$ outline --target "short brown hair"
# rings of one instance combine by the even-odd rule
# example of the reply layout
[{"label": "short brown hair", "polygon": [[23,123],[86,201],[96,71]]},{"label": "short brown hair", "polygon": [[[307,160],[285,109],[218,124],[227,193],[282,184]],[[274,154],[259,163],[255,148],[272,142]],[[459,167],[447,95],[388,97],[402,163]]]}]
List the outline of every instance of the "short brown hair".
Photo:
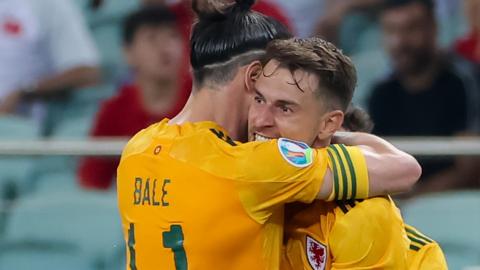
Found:
[{"label": "short brown hair", "polygon": [[[292,73],[300,69],[317,75],[319,79],[319,86],[317,90],[318,95],[326,98],[327,102],[330,106],[346,110],[351,101],[357,80],[356,70],[350,58],[345,55],[333,44],[317,37],[303,39],[297,38],[282,40],[275,40],[270,42],[266,50],[266,56],[263,60],[263,65],[266,65],[269,61],[274,60],[278,61],[281,67],[288,68]],[[301,91],[303,91],[297,82],[295,82]]]},{"label": "short brown hair", "polygon": [[344,121],[342,125],[346,130],[354,132],[361,132],[370,133],[373,129],[374,125],[369,114],[361,108],[352,104],[350,104],[346,112],[345,111]]}]

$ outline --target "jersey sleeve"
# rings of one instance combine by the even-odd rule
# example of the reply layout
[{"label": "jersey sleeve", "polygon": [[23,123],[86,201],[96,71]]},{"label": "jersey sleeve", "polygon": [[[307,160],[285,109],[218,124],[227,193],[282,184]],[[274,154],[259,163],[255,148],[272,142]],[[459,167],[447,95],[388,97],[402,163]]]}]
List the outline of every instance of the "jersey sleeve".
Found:
[{"label": "jersey sleeve", "polygon": [[361,151],[358,147],[350,147],[339,144],[329,145],[327,149],[329,166],[333,174],[333,185],[334,189],[332,195],[332,200],[362,199],[368,198],[369,190],[369,180],[367,167],[365,159]]},{"label": "jersey sleeve", "polygon": [[407,269],[408,241],[405,232],[403,222],[397,209],[391,201],[386,198],[380,197],[367,200],[360,203],[354,202],[339,204],[339,209],[345,214],[339,214],[330,234],[329,245],[332,256],[332,269]]},{"label": "jersey sleeve", "polygon": [[[328,167],[339,165],[338,170],[333,170],[333,174],[343,174],[334,178],[343,183],[338,183],[338,190],[343,192],[342,188],[353,181],[349,169],[356,166],[353,160],[349,160],[343,155],[334,161],[330,157],[327,149],[313,149],[304,143],[285,139],[273,140],[266,142],[254,142],[243,144],[237,144],[224,136],[219,136],[217,131],[217,137],[224,140],[213,141],[209,138],[204,138],[204,141],[197,141],[193,144],[182,144],[189,145],[188,149],[178,146],[171,152],[178,160],[189,150],[188,162],[193,162],[202,169],[220,177],[235,181],[239,196],[245,208],[254,219],[261,223],[265,222],[275,208],[287,203],[296,201],[310,203],[317,197],[323,183]],[[351,196],[357,194],[350,189],[355,188],[350,184],[347,196]],[[343,146],[348,156],[349,150]],[[364,162],[358,166],[367,166]],[[365,167],[358,171],[366,171]]]},{"label": "jersey sleeve", "polygon": [[441,248],[439,244],[422,233],[412,226],[406,225],[405,228],[408,237],[410,241],[408,262],[409,264],[408,269],[436,269],[443,270],[448,268],[445,257]]}]

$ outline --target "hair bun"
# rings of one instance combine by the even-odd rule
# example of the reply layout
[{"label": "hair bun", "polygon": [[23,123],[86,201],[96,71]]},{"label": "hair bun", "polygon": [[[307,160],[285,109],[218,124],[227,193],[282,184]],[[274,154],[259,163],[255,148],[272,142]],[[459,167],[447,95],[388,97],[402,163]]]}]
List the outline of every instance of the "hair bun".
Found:
[{"label": "hair bun", "polygon": [[238,12],[246,11],[250,10],[250,9],[255,2],[255,0],[234,0],[236,1],[228,0],[192,0],[192,8],[195,12],[199,18],[201,20],[218,21],[225,20],[230,14]]},{"label": "hair bun", "polygon": [[197,15],[200,20],[224,20],[226,17],[227,10],[231,8],[232,3],[224,0],[192,0],[192,8]]},{"label": "hair bun", "polygon": [[246,11],[250,10],[253,5],[255,2],[255,0],[235,0],[236,4],[234,5],[242,11]]}]

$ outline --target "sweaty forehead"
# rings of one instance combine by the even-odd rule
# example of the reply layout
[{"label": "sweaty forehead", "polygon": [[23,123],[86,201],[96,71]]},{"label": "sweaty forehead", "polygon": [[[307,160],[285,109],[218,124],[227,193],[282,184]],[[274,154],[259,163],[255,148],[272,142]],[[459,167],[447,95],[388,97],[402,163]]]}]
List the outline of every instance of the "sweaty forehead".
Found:
[{"label": "sweaty forehead", "polygon": [[309,94],[314,93],[317,89],[319,84],[318,77],[310,72],[300,69],[295,70],[293,73],[286,67],[282,66],[277,60],[272,60],[267,63],[263,69],[262,78],[261,79],[274,81],[277,87],[282,86],[286,89],[296,88],[296,90],[304,93],[308,95]]}]

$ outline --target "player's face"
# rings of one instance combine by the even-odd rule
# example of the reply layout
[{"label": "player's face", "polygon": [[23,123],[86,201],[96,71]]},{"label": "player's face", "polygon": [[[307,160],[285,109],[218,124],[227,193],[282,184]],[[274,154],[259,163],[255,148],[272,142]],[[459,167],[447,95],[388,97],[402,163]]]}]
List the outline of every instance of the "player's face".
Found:
[{"label": "player's face", "polygon": [[131,45],[125,49],[128,63],[135,71],[137,76],[141,76],[151,80],[170,80],[176,77],[182,63],[183,43],[182,39],[175,26],[165,25],[163,26],[143,26],[139,28],[135,34]]},{"label": "player's face", "polygon": [[[315,140],[319,132],[322,120],[322,115],[325,113],[315,92],[318,86],[318,79],[315,75],[298,70],[293,75],[288,69],[282,68],[278,68],[278,62],[274,61],[270,61],[265,67],[263,73],[257,80],[255,84],[255,92],[254,102],[249,111],[249,140],[266,140],[274,138],[284,137],[305,142],[311,145]],[[303,91],[294,83],[296,80]]]}]

